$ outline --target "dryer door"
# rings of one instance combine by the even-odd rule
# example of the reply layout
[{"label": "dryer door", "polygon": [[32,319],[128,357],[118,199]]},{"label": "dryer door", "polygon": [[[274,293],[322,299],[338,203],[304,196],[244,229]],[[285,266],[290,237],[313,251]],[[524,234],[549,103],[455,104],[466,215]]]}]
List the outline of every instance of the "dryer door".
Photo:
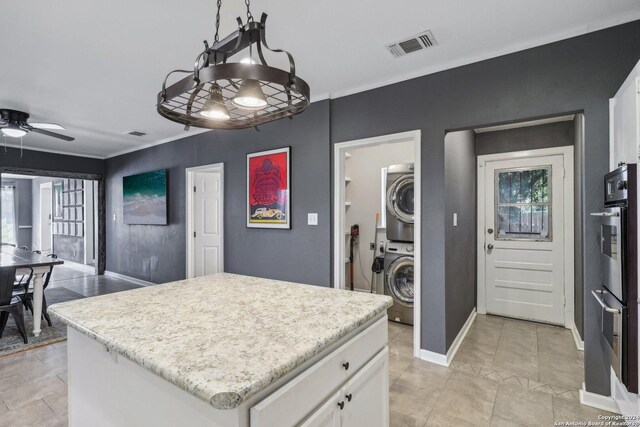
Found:
[{"label": "dryer door", "polygon": [[387,205],[391,213],[399,220],[405,223],[412,224],[414,223],[414,174],[404,174],[397,179],[388,187],[387,194]]},{"label": "dryer door", "polygon": [[394,260],[388,267],[386,273],[386,286],[389,293],[401,304],[410,307],[412,307],[414,303],[414,291],[413,270],[414,265],[412,256],[401,256]]}]

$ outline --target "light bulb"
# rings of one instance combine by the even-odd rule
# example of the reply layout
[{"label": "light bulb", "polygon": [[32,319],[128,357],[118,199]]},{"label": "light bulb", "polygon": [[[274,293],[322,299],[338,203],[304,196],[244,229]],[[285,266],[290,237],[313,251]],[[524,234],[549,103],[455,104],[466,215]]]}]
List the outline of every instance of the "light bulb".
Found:
[{"label": "light bulb", "polygon": [[27,133],[26,131],[15,127],[11,127],[7,128],[3,128],[1,129],[2,133],[4,136],[16,138],[25,136]]},{"label": "light bulb", "polygon": [[230,119],[229,111],[224,102],[220,86],[217,83],[212,85],[210,95],[201,111],[198,113],[203,117],[214,120],[226,120]]},{"label": "light bulb", "polygon": [[240,62],[242,64],[256,64],[256,61],[249,57],[245,57],[247,58],[243,58]]},{"label": "light bulb", "polygon": [[250,110],[259,110],[264,108],[268,105],[264,94],[258,81],[253,79],[246,79],[241,86],[236,95],[232,100],[232,103],[239,108]]}]

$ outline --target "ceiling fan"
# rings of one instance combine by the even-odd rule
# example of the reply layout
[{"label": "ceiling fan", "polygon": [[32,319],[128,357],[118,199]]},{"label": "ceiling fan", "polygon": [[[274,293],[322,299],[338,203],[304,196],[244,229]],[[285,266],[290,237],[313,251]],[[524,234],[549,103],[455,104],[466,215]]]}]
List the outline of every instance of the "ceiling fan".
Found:
[{"label": "ceiling fan", "polygon": [[0,108],[0,134],[3,136],[17,138],[25,136],[29,132],[33,132],[67,141],[74,141],[75,138],[50,131],[52,130],[65,130],[65,128],[57,124],[49,123],[42,123],[28,122],[30,115],[27,113],[10,109],[4,109]]}]

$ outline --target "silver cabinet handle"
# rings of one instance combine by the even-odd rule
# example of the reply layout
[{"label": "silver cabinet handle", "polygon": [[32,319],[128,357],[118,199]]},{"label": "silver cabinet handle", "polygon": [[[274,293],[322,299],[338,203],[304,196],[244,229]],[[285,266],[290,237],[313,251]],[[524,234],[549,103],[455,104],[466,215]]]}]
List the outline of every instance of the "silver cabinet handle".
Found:
[{"label": "silver cabinet handle", "polygon": [[620,314],[620,311],[616,309],[610,307],[606,305],[598,295],[598,293],[602,293],[602,291],[596,291],[592,290],[591,292],[594,297],[605,311],[610,312],[608,313]]},{"label": "silver cabinet handle", "polygon": [[621,215],[617,212],[597,212],[595,213],[590,213],[591,216],[602,217],[618,217]]}]

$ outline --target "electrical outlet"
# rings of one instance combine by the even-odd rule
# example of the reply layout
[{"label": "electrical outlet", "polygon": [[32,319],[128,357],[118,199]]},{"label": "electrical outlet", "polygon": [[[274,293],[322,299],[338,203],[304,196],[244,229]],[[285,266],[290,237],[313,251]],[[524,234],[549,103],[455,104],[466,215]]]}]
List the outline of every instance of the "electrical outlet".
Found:
[{"label": "electrical outlet", "polygon": [[318,224],[318,214],[316,213],[308,213],[308,225],[317,226]]},{"label": "electrical outlet", "polygon": [[370,250],[375,250],[375,243],[370,243]]}]

